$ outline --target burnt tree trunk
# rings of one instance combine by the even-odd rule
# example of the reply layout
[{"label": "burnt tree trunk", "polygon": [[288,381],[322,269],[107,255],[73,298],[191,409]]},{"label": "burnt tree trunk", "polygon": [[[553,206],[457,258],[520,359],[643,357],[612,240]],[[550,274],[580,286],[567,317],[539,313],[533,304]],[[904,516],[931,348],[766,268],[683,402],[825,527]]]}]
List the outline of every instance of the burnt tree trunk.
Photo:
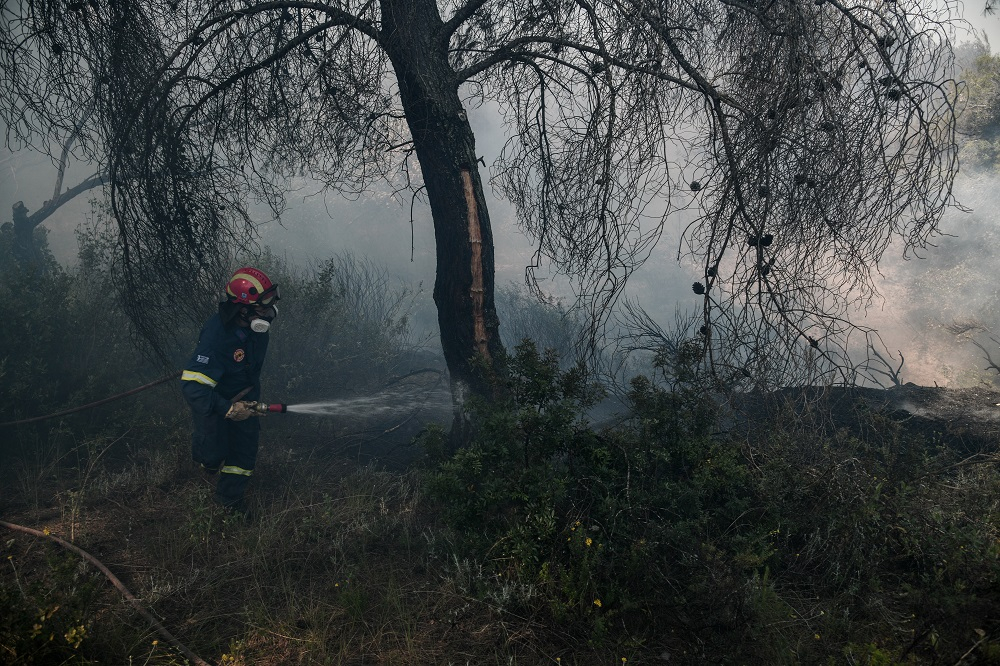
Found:
[{"label": "burnt tree trunk", "polygon": [[22,267],[31,270],[46,270],[45,258],[35,236],[35,231],[38,226],[63,205],[82,193],[104,184],[106,178],[100,174],[95,174],[71,188],[61,191],[63,168],[59,169],[55,193],[52,199],[45,201],[43,206],[31,215],[22,201],[18,201],[13,205],[11,226],[14,242],[14,257]]},{"label": "burnt tree trunk", "polygon": [[479,172],[473,132],[459,96],[459,84],[448,61],[447,40],[441,35],[443,25],[435,0],[382,0],[383,42],[396,73],[401,97],[431,207],[436,241],[436,277],[434,291],[443,350],[451,379],[456,408],[460,407],[465,390],[486,394],[489,389],[473,362],[478,356],[490,363],[502,351],[494,302],[494,255],[493,236]]},{"label": "burnt tree trunk", "polygon": [[13,244],[14,256],[20,266],[25,270],[38,271],[43,269],[42,257],[34,236],[34,231],[37,225],[28,214],[28,210],[20,200],[12,206],[12,215],[14,246]]}]

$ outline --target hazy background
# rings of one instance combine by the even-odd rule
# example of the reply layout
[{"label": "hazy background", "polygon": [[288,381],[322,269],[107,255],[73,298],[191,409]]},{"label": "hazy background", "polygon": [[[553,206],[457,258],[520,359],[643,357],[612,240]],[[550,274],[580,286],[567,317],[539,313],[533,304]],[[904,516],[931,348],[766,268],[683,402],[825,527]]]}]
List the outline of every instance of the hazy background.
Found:
[{"label": "hazy background", "polygon": [[[905,355],[902,379],[924,385],[969,386],[993,378],[981,351],[946,328],[952,322],[976,320],[1000,331],[996,251],[1000,243],[1000,189],[996,178],[961,173],[955,186],[956,198],[972,212],[951,211],[940,224],[943,234],[921,259],[903,260],[900,249],[890,249],[880,268],[879,288],[884,298],[869,306],[863,322],[880,330],[888,351]],[[351,201],[323,193],[315,183],[301,181],[287,197],[288,208],[281,225],[269,224],[261,226],[261,241],[295,264],[308,265],[345,251],[374,258],[413,290],[420,290],[413,322],[418,331],[436,332],[436,317],[431,296],[434,279],[434,239],[428,205],[419,200],[414,206],[411,226],[409,197],[401,201],[386,195]],[[664,326],[670,325],[678,308],[686,309],[699,304],[690,286],[699,271],[676,260],[682,222],[672,219],[650,261],[633,277],[627,293]],[[0,221],[9,221],[12,204],[21,200],[32,213],[52,196],[56,170],[48,157],[28,151],[11,152],[0,147]],[[518,230],[511,207],[495,198],[487,185],[496,249],[496,285],[521,284],[533,253],[532,243]],[[89,198],[85,193],[43,222],[55,257],[66,266],[75,263],[77,247],[74,231],[91,212]],[[489,166],[504,145],[500,120],[490,108],[469,109],[479,152]],[[980,39],[992,45],[1000,44],[1000,17],[983,16],[981,2],[965,6],[965,18],[976,32],[957,33],[955,43]],[[543,267],[535,273],[544,277],[542,288],[556,296],[569,298],[569,285]],[[71,163],[63,183],[70,187],[92,174],[83,163]]]}]

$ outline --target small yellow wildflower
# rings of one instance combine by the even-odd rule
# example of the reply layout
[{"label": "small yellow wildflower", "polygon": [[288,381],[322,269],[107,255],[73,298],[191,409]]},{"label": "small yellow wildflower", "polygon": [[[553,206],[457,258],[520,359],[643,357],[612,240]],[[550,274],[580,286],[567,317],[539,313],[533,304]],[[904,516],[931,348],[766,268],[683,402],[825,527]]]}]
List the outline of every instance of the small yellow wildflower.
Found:
[{"label": "small yellow wildflower", "polygon": [[47,536],[51,534],[50,530],[48,528],[44,528],[43,530],[43,534],[44,534]]},{"label": "small yellow wildflower", "polygon": [[589,547],[591,546],[593,542],[592,538],[588,537],[585,542],[586,546]]},{"label": "small yellow wildflower", "polygon": [[78,649],[80,645],[86,637],[86,628],[82,625],[77,625],[79,626],[72,627],[64,634],[64,638],[74,649]]},{"label": "small yellow wildflower", "polygon": [[820,634],[819,633],[815,633],[814,635],[814,639],[816,640],[820,640],[821,638]]},{"label": "small yellow wildflower", "polygon": [[152,643],[153,646],[157,646],[159,642],[158,640],[153,640]]},{"label": "small yellow wildflower", "polygon": [[594,605],[600,608],[601,606],[602,608],[602,603],[600,599],[599,598],[594,600]]}]

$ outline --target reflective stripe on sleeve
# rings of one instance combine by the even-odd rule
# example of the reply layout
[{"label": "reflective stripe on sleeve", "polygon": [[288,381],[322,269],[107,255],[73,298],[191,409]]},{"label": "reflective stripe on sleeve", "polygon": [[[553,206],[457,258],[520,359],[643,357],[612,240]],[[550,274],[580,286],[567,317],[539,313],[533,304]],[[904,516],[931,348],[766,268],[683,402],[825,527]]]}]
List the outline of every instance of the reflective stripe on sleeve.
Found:
[{"label": "reflective stripe on sleeve", "polygon": [[217,382],[205,374],[188,370],[184,370],[181,376],[181,381],[193,381],[212,387],[216,387]]},{"label": "reflective stripe on sleeve", "polygon": [[251,476],[253,471],[253,470],[246,469],[235,466],[230,465],[226,465],[221,468],[220,472],[224,474],[232,474],[246,476]]}]

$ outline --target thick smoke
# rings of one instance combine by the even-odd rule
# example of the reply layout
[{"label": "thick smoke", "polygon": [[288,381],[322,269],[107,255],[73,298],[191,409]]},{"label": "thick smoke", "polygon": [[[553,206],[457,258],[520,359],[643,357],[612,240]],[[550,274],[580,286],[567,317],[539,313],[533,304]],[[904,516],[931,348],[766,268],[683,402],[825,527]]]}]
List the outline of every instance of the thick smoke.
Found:
[{"label": "thick smoke", "polygon": [[880,287],[884,302],[872,304],[865,322],[879,330],[886,346],[899,362],[898,350],[905,356],[902,378],[920,385],[971,386],[984,381],[993,382],[998,373],[990,368],[984,353],[972,341],[980,342],[999,364],[1000,346],[989,339],[991,335],[1000,339],[1000,284],[997,279],[997,249],[1000,245],[1000,228],[995,213],[1000,207],[1000,191],[997,174],[962,174],[956,183],[956,197],[971,212],[953,211],[941,222],[942,236],[922,256],[908,259],[890,255],[880,268],[884,279]]}]

